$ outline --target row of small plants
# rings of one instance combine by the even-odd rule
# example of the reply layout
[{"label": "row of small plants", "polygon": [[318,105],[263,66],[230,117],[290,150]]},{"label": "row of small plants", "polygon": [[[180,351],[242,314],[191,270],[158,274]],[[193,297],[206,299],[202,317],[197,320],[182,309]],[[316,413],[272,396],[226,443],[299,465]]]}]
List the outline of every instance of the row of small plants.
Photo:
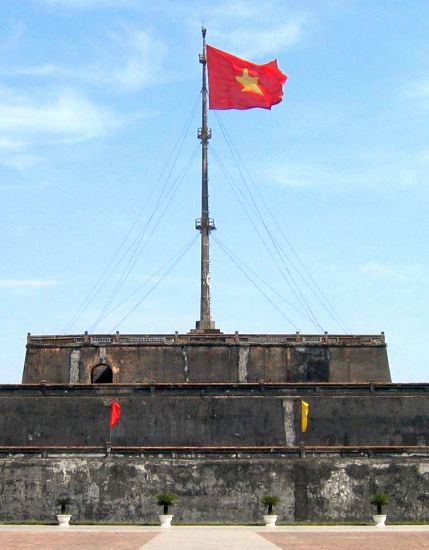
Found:
[{"label": "row of small plants", "polygon": [[[163,507],[163,514],[160,516],[161,526],[170,526],[171,524],[172,515],[169,515],[169,507],[174,505],[178,499],[177,495],[170,493],[164,493],[156,495],[156,500],[158,505]],[[264,518],[266,525],[271,526],[275,526],[277,516],[273,514],[273,510],[282,500],[279,496],[273,495],[265,495],[260,500],[261,504],[266,508],[266,514]],[[389,503],[389,495],[385,493],[378,493],[370,496],[370,503],[376,506],[376,510],[377,516],[382,516],[383,512],[383,507]],[[70,499],[66,497],[62,497],[55,502],[60,508],[59,521],[61,526],[60,516],[68,517],[68,519],[63,526],[67,526],[71,516],[67,516],[67,508],[70,503]],[[384,525],[384,519],[381,524]]]},{"label": "row of small plants", "polygon": [[[278,516],[273,514],[273,507],[279,505],[282,499],[278,496],[274,495],[265,495],[260,500],[261,504],[266,508],[266,515],[264,515],[264,521],[267,526],[275,526],[275,524]],[[376,516],[374,516],[374,520],[375,524],[379,526],[384,526],[385,518],[383,515],[383,506],[386,506],[389,502],[389,495],[385,493],[378,493],[370,496],[370,503],[376,506]],[[166,493],[168,494],[163,494],[157,495],[157,504],[163,506],[163,514],[168,515],[169,506],[173,505],[177,499],[177,495]],[[378,516],[384,519],[375,519]]]},{"label": "row of small plants", "polygon": [[[163,506],[163,514],[168,515],[169,511],[169,507],[173,505],[178,499],[177,495],[169,493],[164,493],[156,496],[157,503],[159,506]],[[277,496],[265,496],[260,499],[262,504],[267,507],[267,514],[272,514],[273,507],[281,502],[281,498]],[[68,506],[71,502],[69,498],[63,497],[56,500],[56,505],[60,507],[60,514],[65,515]]]}]

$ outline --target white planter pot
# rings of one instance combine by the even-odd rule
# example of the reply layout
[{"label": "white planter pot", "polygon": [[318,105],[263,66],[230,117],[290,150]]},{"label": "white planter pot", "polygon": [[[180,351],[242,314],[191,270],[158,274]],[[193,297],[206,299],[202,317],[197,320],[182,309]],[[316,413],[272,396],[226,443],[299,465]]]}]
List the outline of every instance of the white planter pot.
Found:
[{"label": "white planter pot", "polygon": [[171,527],[171,520],[172,522],[173,515],[168,515],[160,514],[159,517],[160,522],[160,526],[163,528],[167,528]]},{"label": "white planter pot", "polygon": [[71,518],[71,515],[67,514],[57,514],[57,518],[59,526],[60,527],[64,528],[65,527],[69,527],[69,523]]},{"label": "white planter pot", "polygon": [[385,521],[387,517],[387,515],[373,515],[372,518],[376,527],[385,527]]},{"label": "white planter pot", "polygon": [[263,516],[266,528],[267,527],[275,527],[278,516],[279,515],[270,514],[269,516],[268,514]]}]

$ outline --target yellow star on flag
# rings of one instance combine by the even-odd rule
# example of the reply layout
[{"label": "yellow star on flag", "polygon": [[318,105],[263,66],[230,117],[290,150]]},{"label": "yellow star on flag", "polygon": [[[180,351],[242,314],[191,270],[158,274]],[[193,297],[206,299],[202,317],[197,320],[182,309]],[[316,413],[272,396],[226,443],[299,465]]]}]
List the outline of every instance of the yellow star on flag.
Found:
[{"label": "yellow star on flag", "polygon": [[261,95],[265,95],[261,89],[258,85],[258,81],[259,77],[257,76],[253,77],[248,74],[248,69],[244,68],[242,76],[236,76],[235,78],[243,87],[241,91],[244,92],[252,92]]}]

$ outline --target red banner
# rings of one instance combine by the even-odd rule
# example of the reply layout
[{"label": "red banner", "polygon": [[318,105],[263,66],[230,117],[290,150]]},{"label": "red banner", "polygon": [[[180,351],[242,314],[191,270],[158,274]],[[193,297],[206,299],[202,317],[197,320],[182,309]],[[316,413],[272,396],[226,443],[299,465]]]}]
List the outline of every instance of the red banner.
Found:
[{"label": "red banner", "polygon": [[112,401],[111,406],[111,408],[110,427],[113,428],[117,425],[120,419],[121,415],[121,407],[118,401],[116,399]]},{"label": "red banner", "polygon": [[276,60],[260,65],[253,63],[207,45],[207,59],[209,86],[209,101],[211,110],[263,108],[269,109],[283,100],[283,85],[288,77],[279,68]]}]

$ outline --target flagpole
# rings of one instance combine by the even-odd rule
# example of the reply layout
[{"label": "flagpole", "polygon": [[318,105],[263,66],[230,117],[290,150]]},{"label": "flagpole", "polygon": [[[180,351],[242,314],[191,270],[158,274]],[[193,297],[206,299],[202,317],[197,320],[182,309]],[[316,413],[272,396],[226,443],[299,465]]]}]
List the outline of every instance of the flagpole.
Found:
[{"label": "flagpole", "polygon": [[109,438],[108,442],[111,447],[112,433],[112,420],[113,402],[113,398],[110,402],[109,411]]},{"label": "flagpole", "polygon": [[202,124],[198,131],[198,139],[200,139],[202,148],[202,184],[201,207],[201,218],[196,220],[196,229],[200,231],[201,235],[201,282],[200,305],[200,320],[196,322],[196,330],[200,332],[215,330],[215,322],[211,319],[210,266],[210,232],[215,229],[214,220],[209,217],[208,167],[208,145],[211,138],[211,128],[208,127],[208,101],[207,78],[206,28],[202,27],[202,39],[203,53],[199,55],[199,60],[202,65],[202,87],[201,91],[202,99]]}]

